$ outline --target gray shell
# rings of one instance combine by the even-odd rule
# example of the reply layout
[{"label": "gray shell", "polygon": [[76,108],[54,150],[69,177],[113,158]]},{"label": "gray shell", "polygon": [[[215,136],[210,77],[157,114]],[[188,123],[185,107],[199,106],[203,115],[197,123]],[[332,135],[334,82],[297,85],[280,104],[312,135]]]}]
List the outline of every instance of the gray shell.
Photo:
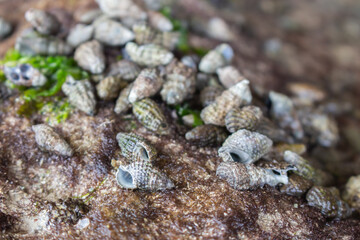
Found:
[{"label": "gray shell", "polygon": [[146,98],[139,101],[133,103],[133,113],[138,120],[143,126],[152,131],[162,135],[164,134],[165,135],[170,133],[170,130],[165,117],[162,111],[156,103],[152,100],[148,98]]},{"label": "gray shell", "polygon": [[216,175],[222,179],[226,180],[232,188],[239,190],[247,190],[262,187],[266,184],[270,186],[274,187],[279,184],[288,184],[288,178],[286,173],[283,175],[278,175],[278,173],[274,173],[272,170],[268,169],[259,168],[252,164],[248,165],[243,164],[234,162],[223,162],[217,167]]},{"label": "gray shell", "polygon": [[119,61],[114,63],[110,65],[110,69],[108,73],[109,76],[117,76],[121,78],[122,80],[127,81],[132,81],[140,74],[141,70],[141,69],[138,65],[131,61],[125,60],[121,60]]},{"label": "gray shell", "polygon": [[45,35],[49,35],[58,33],[61,25],[57,18],[52,14],[48,12],[42,10],[30,8],[25,14],[25,18],[35,29],[38,32]]},{"label": "gray shell", "polygon": [[244,164],[248,164],[253,163],[259,159],[264,155],[269,152],[272,146],[273,142],[267,137],[259,133],[243,129],[236,132],[229,136],[218,151],[219,156],[226,162],[234,161],[239,162]]},{"label": "gray shell", "polygon": [[224,129],[220,127],[213,125],[200,125],[187,132],[185,135],[186,140],[202,147],[211,146],[218,146],[222,144],[228,136],[228,135]]},{"label": "gray shell", "polygon": [[69,74],[66,81],[62,86],[62,90],[64,94],[68,97],[70,104],[89,115],[94,115],[96,111],[96,100],[95,98],[93,86],[91,84],[88,80],[76,80],[70,75]]},{"label": "gray shell", "polygon": [[139,46],[136,43],[130,42],[126,44],[125,49],[128,54],[133,61],[142,66],[154,67],[157,66],[162,65],[166,65],[171,62],[174,56],[173,53],[158,45],[152,44],[150,44]]},{"label": "gray shell", "polygon": [[360,212],[360,175],[356,175],[358,176],[354,176],[350,177],[350,178],[346,184],[344,193],[343,194],[343,198],[354,208],[359,212]]},{"label": "gray shell", "polygon": [[32,86],[38,87],[39,86],[43,86],[46,82],[47,80],[45,76],[37,69],[33,67],[29,64],[21,64],[14,67],[10,67],[4,66],[3,69],[4,73],[9,80],[16,85],[25,86],[29,87]]},{"label": "gray shell", "polygon": [[298,196],[299,197],[305,195],[308,190],[313,186],[313,183],[310,181],[294,173],[289,176],[289,183],[280,187],[280,192],[284,193],[288,195],[294,196]]},{"label": "gray shell", "polygon": [[165,32],[172,31],[173,27],[173,25],[171,21],[166,17],[162,14],[158,12],[152,11],[148,11],[148,17],[150,25],[157,30]]},{"label": "gray shell", "polygon": [[99,7],[106,15],[110,17],[123,18],[132,18],[138,20],[143,20],[147,18],[147,14],[136,4],[131,0],[96,0],[97,4],[98,3]]},{"label": "gray shell", "polygon": [[131,161],[135,160],[137,154],[141,154],[141,159],[146,160],[150,162],[156,158],[157,154],[157,152],[155,148],[142,137],[133,133],[122,133],[122,132],[117,134],[116,138],[121,149],[121,152],[123,156]]},{"label": "gray shell", "polygon": [[217,17],[214,17],[210,19],[209,20],[206,27],[206,32],[209,37],[222,41],[230,41],[234,39],[234,35],[227,23],[221,18]]},{"label": "gray shell", "polygon": [[116,102],[114,110],[115,113],[120,114],[124,113],[130,109],[131,108],[131,104],[128,100],[128,96],[132,87],[133,84],[131,83],[121,91],[119,96]]},{"label": "gray shell", "polygon": [[8,22],[2,18],[0,16],[0,40],[4,39],[5,38],[10,35],[13,29],[12,25]]},{"label": "gray shell", "polygon": [[144,98],[146,98],[154,96],[161,88],[163,84],[163,80],[159,75],[158,71],[154,68],[147,68],[142,70],[134,82],[129,94],[128,99],[130,103],[133,103]]},{"label": "gray shell", "polygon": [[209,105],[202,110],[200,115],[203,121],[207,124],[212,124],[220,126],[225,126],[225,119],[226,115],[231,109],[239,107],[248,104],[252,101],[252,97],[249,86],[249,80],[243,80],[230,88],[226,90],[219,96],[215,100],[215,102]]},{"label": "gray shell", "polygon": [[97,8],[92,8],[94,9],[89,9],[81,10],[83,9],[77,10],[75,11],[74,15],[75,21],[81,23],[86,24],[90,24],[95,20],[101,16],[103,14],[101,10]]},{"label": "gray shell", "polygon": [[103,53],[103,48],[101,44],[97,41],[95,40],[91,40],[93,41],[86,42],[81,44],[76,50],[74,54],[74,59],[77,61],[78,65],[84,69],[89,71],[94,74],[99,74],[103,72],[105,68],[105,57]]},{"label": "gray shell", "polygon": [[77,24],[76,26],[71,29],[66,41],[67,41],[68,44],[74,47],[76,47],[85,42],[91,40],[92,36],[93,36],[94,28],[92,25]]},{"label": "gray shell", "polygon": [[35,138],[36,142],[40,148],[44,151],[54,152],[55,153],[61,155],[70,157],[73,155],[73,151],[69,144],[58,134],[49,126],[45,124],[40,124],[36,125],[33,125],[32,128],[35,134]]},{"label": "gray shell", "polygon": [[120,23],[116,21],[109,19],[105,19],[95,24],[94,37],[95,39],[106,45],[113,46],[120,46],[125,44],[128,42],[133,40],[135,36],[133,32],[128,29]]},{"label": "gray shell", "polygon": [[182,63],[174,59],[166,68],[166,81],[160,94],[162,98],[166,103],[171,105],[180,104],[185,100],[193,95],[196,89],[195,71],[191,68],[186,66]]},{"label": "gray shell", "polygon": [[225,124],[228,131],[232,133],[238,131],[236,130],[244,129],[251,130],[255,130],[257,126],[260,122],[262,118],[263,114],[260,108],[255,106],[246,106],[240,109],[236,108],[229,111],[226,115],[225,120]]},{"label": "gray shell", "polygon": [[193,70],[197,70],[197,66],[200,60],[200,59],[197,54],[193,54],[191,55],[186,55],[181,58],[181,62],[185,65],[189,67],[195,69]]},{"label": "gray shell", "polygon": [[240,73],[235,67],[231,66],[225,66],[227,67],[218,68],[216,72],[217,72],[219,79],[222,84],[225,88],[229,88],[232,86],[245,79],[246,78],[242,75]]},{"label": "gray shell", "polygon": [[234,54],[233,50],[230,45],[226,44],[222,44],[217,46],[214,50],[212,50],[205,55],[201,60],[199,64],[199,70],[206,73],[215,73],[217,69],[223,67],[227,65],[231,62],[232,59]]},{"label": "gray shell", "polygon": [[208,86],[204,88],[203,88],[200,93],[200,101],[203,107],[205,107],[213,103],[217,97],[221,95],[224,90],[223,87],[219,86]]},{"label": "gray shell", "polygon": [[96,87],[98,96],[102,99],[107,100],[113,99],[119,96],[120,91],[127,86],[127,82],[123,81],[122,80],[122,79],[116,76],[110,76],[105,78],[98,83]]}]

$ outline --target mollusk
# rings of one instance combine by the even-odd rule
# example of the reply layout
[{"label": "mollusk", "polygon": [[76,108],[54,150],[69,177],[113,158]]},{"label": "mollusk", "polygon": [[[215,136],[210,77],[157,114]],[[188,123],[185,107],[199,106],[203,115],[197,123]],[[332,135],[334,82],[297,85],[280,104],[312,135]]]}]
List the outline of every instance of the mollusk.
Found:
[{"label": "mollusk", "polygon": [[343,196],[344,200],[346,200],[353,208],[357,209],[358,212],[360,212],[360,175],[356,175],[358,176],[354,176],[350,177],[350,178],[346,184],[345,189]]},{"label": "mollusk", "polygon": [[131,108],[131,104],[128,99],[128,96],[132,87],[133,84],[131,83],[121,91],[119,96],[117,100],[115,105],[114,112],[118,114],[121,114],[125,112]]},{"label": "mollusk", "polygon": [[91,25],[77,24],[76,26],[71,29],[69,34],[66,40],[66,42],[70,45],[74,47],[76,47],[81,44],[85,42],[90,40],[92,38],[94,30],[94,27]]},{"label": "mollusk", "polygon": [[298,104],[305,105],[311,105],[317,102],[319,102],[325,99],[326,95],[326,93],[320,89],[313,85],[305,83],[297,82],[299,83],[291,83],[287,85],[288,90],[295,96],[295,98],[294,102]]},{"label": "mollusk", "polygon": [[55,34],[59,32],[61,24],[60,23],[56,17],[52,14],[48,12],[42,10],[30,8],[27,12],[26,10],[25,16],[26,20],[34,27],[36,31],[42,34],[46,35]]},{"label": "mollusk", "polygon": [[98,41],[94,40],[93,40],[81,44],[76,50],[74,54],[74,59],[77,61],[78,65],[84,69],[89,71],[94,74],[99,74],[103,72],[105,68],[105,57],[103,53],[103,49],[101,45]]},{"label": "mollusk", "polygon": [[267,137],[259,133],[243,129],[239,130],[228,137],[218,151],[219,156],[226,162],[232,161],[239,162],[244,164],[248,164],[253,163],[259,159],[264,155],[269,152],[273,144],[271,140]]},{"label": "mollusk", "polygon": [[125,60],[121,60],[119,61],[114,63],[110,65],[110,69],[108,73],[109,76],[115,76],[115,75],[121,78],[122,80],[127,81],[132,81],[140,74],[141,70],[141,69],[138,65],[131,61]]},{"label": "mollusk", "polygon": [[133,103],[133,113],[141,124],[148,129],[157,133],[163,135],[169,134],[170,130],[165,117],[162,111],[156,103],[152,100],[148,98],[145,98],[141,100]]},{"label": "mollusk", "polygon": [[116,76],[109,76],[100,81],[100,83],[98,83],[96,87],[98,95],[101,99],[108,100],[116,98],[119,94],[120,90],[126,87],[127,83],[120,78]]},{"label": "mollusk", "polygon": [[69,144],[58,134],[49,126],[45,124],[39,124],[37,125],[33,125],[32,128],[35,134],[35,138],[36,142],[40,148],[44,151],[54,152],[57,154],[70,157],[73,155],[73,151]]},{"label": "mollusk", "polygon": [[185,65],[196,70],[197,70],[197,66],[200,60],[198,56],[194,54],[192,55],[186,55],[181,58],[181,62]]},{"label": "mollusk", "polygon": [[111,17],[122,18],[130,17],[139,20],[143,20],[147,18],[147,14],[137,5],[131,0],[96,0],[101,10],[107,15]]},{"label": "mollusk", "polygon": [[235,67],[231,66],[224,66],[226,67],[219,68],[215,71],[218,75],[220,81],[225,88],[229,88],[232,86],[245,79]]},{"label": "mollusk", "polygon": [[11,33],[13,29],[11,24],[2,18],[0,16],[0,40],[5,38]]},{"label": "mollusk", "polygon": [[133,32],[128,29],[120,23],[114,20],[108,19],[103,19],[95,24],[94,37],[97,40],[102,43],[106,45],[113,46],[120,46],[125,44],[128,42],[133,40],[135,36]]},{"label": "mollusk", "polygon": [[255,130],[257,125],[258,125],[261,120],[263,115],[261,110],[259,107],[253,106],[246,106],[240,109],[236,108],[235,108],[229,111],[226,115],[225,120],[225,124],[228,131],[232,133],[235,132],[240,129]]},{"label": "mollusk", "polygon": [[9,80],[16,85],[27,86],[35,86],[35,87],[39,86],[43,86],[45,84],[47,80],[45,76],[37,69],[33,67],[29,64],[21,64],[19,65],[14,67],[10,67],[4,66],[3,69],[4,73]]},{"label": "mollusk", "polygon": [[268,137],[275,142],[288,142],[293,140],[291,139],[283,129],[281,129],[277,126],[269,119],[265,117],[263,117],[259,124],[258,124],[256,128],[256,132],[258,132]]},{"label": "mollusk", "polygon": [[200,125],[187,132],[185,135],[186,140],[187,140],[202,147],[209,146],[217,146],[222,144],[228,136],[228,135],[225,130],[221,127],[220,127],[213,125]]},{"label": "mollusk", "polygon": [[220,96],[224,90],[223,87],[214,85],[216,86],[208,86],[202,89],[200,93],[200,101],[203,107],[205,107],[211,104],[215,101],[216,97]]},{"label": "mollusk", "polygon": [[206,73],[215,73],[218,68],[223,67],[227,65],[231,62],[232,59],[234,54],[233,50],[230,45],[226,44],[220,44],[214,49],[207,53],[201,60],[199,64],[199,70]]},{"label": "mollusk", "polygon": [[130,42],[126,44],[125,49],[128,54],[133,61],[140,65],[145,66],[153,67],[161,65],[165,65],[169,63],[173,59],[174,55],[169,51],[162,47],[158,45],[153,44],[149,44],[140,46],[132,42]]},{"label": "mollusk", "polygon": [[173,29],[173,25],[171,21],[166,17],[162,14],[158,12],[154,11],[148,11],[148,16],[150,25],[156,29],[160,31],[167,32],[172,30]]}]

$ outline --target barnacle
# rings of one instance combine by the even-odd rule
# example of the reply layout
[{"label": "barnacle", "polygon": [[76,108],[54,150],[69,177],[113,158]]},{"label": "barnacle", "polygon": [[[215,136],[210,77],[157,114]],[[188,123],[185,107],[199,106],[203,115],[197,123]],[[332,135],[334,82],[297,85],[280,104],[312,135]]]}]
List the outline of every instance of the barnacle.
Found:
[{"label": "barnacle", "polygon": [[246,106],[240,109],[236,108],[235,108],[229,111],[226,115],[225,120],[225,124],[228,131],[232,133],[235,132],[240,129],[255,130],[262,118],[262,112],[260,108],[255,106]]},{"label": "barnacle", "polygon": [[203,147],[208,146],[216,146],[220,145],[224,142],[228,135],[225,130],[221,127],[213,125],[200,125],[187,132],[185,135],[186,140]]}]

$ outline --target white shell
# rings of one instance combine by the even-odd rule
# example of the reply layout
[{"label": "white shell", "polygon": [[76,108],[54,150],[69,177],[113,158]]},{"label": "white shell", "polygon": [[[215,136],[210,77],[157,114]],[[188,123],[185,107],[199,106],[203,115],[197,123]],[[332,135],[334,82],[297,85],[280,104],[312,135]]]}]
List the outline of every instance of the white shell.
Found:
[{"label": "white shell", "polygon": [[206,73],[215,73],[218,68],[223,67],[229,64],[233,58],[234,54],[233,50],[230,45],[226,44],[221,44],[214,49],[207,53],[201,60],[199,64],[199,70]]},{"label": "white shell", "polygon": [[72,46],[75,47],[85,42],[90,40],[92,38],[94,30],[94,27],[91,25],[77,24],[76,26],[71,29],[69,34],[67,38],[67,43]]},{"label": "white shell", "polygon": [[235,67],[231,66],[227,66],[222,68],[217,69],[217,73],[220,81],[225,88],[229,88],[232,86],[245,79]]},{"label": "white shell", "polygon": [[109,19],[105,19],[95,24],[94,38],[106,45],[113,46],[120,46],[134,39],[135,36],[134,33],[125,27],[120,23],[116,21]]}]

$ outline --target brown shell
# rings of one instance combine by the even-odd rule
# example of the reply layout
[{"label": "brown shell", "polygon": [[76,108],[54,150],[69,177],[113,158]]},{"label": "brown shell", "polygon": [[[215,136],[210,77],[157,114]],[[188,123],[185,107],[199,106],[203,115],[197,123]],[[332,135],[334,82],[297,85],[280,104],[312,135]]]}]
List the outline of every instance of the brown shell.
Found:
[{"label": "brown shell", "polygon": [[229,111],[226,115],[225,120],[225,124],[228,131],[232,133],[238,131],[236,130],[244,129],[251,130],[255,130],[257,126],[261,120],[263,115],[261,110],[259,107],[253,106],[246,106],[240,109],[238,108],[235,108]]},{"label": "brown shell", "polygon": [[122,79],[117,76],[110,76],[105,78],[98,83],[96,87],[99,98],[106,100],[114,99],[114,98],[118,97],[120,90],[126,87],[128,82],[122,81]]},{"label": "brown shell", "polygon": [[128,96],[132,87],[133,84],[131,82],[129,85],[122,90],[116,102],[116,104],[114,110],[115,113],[120,114],[124,113],[130,109],[131,108],[131,104],[128,99]]}]

